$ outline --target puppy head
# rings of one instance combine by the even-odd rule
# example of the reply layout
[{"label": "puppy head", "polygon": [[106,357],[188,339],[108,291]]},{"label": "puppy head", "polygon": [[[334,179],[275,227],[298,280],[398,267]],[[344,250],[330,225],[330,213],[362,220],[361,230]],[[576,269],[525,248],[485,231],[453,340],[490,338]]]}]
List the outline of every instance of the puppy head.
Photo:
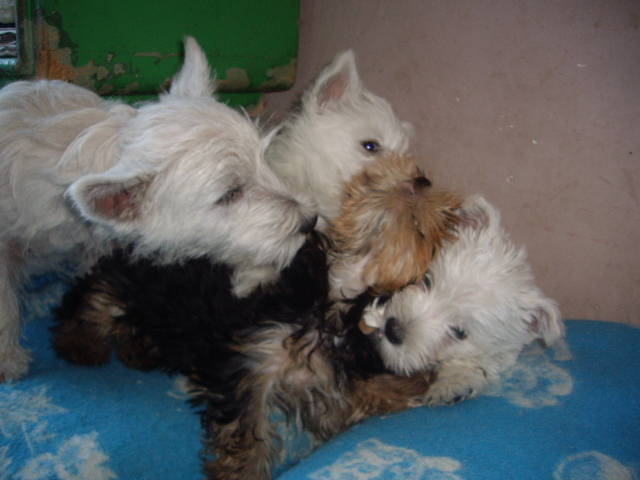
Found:
[{"label": "puppy head", "polygon": [[375,300],[366,308],[363,318],[365,329],[375,341],[387,367],[398,373],[409,374],[434,367],[440,362],[454,359],[461,361],[486,356],[498,356],[502,353],[517,352],[527,343],[539,337],[550,344],[564,333],[558,306],[536,286],[524,249],[515,247],[501,227],[499,212],[480,197],[472,197],[464,202],[456,240],[445,245],[432,264],[429,274],[421,282],[411,285],[392,295],[387,301]]},{"label": "puppy head", "polygon": [[161,261],[174,261],[186,257],[208,255],[215,260],[246,270],[279,270],[287,264],[304,241],[305,233],[313,222],[266,164],[263,153],[271,137],[263,137],[247,117],[212,98],[212,81],[205,55],[193,39],[187,38],[185,48],[185,62],[167,94],[162,95],[159,102],[143,106],[121,134],[122,145],[118,163],[110,170],[81,178],[70,187],[68,195],[85,219],[110,229],[114,237],[134,242],[137,253],[154,255]]},{"label": "puppy head", "polygon": [[367,167],[346,184],[340,216],[331,222],[327,232],[334,244],[335,249],[332,267],[332,290],[340,296],[352,297],[369,287],[375,293],[394,291],[421,278],[427,270],[434,256],[445,240],[452,239],[458,216],[456,212],[462,202],[456,195],[432,189],[431,183],[420,170],[413,158],[405,156],[382,157]]},{"label": "puppy head", "polygon": [[379,158],[393,153],[404,154],[407,150],[413,129],[409,123],[400,121],[387,101],[367,90],[360,80],[353,51],[345,51],[337,56],[319,75],[303,95],[299,112],[285,121],[281,133],[275,140],[268,153],[269,160],[279,174],[297,188],[311,192],[317,213],[325,220],[330,220],[339,214],[344,183],[363,167]]}]

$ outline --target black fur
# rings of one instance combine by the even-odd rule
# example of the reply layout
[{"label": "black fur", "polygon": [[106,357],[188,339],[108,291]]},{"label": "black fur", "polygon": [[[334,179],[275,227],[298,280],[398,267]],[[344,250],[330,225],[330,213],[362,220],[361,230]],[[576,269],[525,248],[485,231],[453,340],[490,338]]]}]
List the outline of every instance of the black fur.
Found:
[{"label": "black fur", "polygon": [[[302,338],[310,329],[322,332],[317,347],[326,350],[334,369],[336,378],[345,385],[354,378],[367,378],[385,371],[382,361],[373,344],[357,327],[360,315],[371,297],[361,296],[347,315],[328,319],[328,271],[325,239],[319,234],[313,234],[275,284],[257,290],[247,298],[239,299],[231,293],[230,268],[220,264],[211,264],[207,259],[194,259],[181,264],[158,266],[144,259],[131,260],[126,252],[120,251],[102,259],[90,275],[80,280],[65,296],[56,314],[58,324],[52,328],[56,337],[68,334],[63,325],[76,315],[83,298],[92,288],[94,292],[107,285],[109,294],[124,306],[124,313],[113,318],[114,331],[121,329],[129,332],[125,343],[117,334],[104,341],[114,342],[114,349],[126,363],[130,360],[126,345],[145,346],[135,350],[136,362],[161,369],[170,374],[178,373],[186,375],[197,388],[192,401],[202,407],[204,424],[224,425],[236,419],[245,406],[245,399],[237,396],[238,383],[248,374],[246,358],[236,347],[247,343],[260,329],[267,328],[274,322],[296,326],[295,336]],[[58,349],[61,355],[69,359],[68,353]]]}]

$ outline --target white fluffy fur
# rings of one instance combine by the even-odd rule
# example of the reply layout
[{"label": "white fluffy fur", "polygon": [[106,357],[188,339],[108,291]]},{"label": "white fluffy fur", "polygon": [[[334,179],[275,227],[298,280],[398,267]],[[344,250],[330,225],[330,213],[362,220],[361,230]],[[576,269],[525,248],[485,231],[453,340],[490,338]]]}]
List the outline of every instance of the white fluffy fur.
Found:
[{"label": "white fluffy fur", "polygon": [[87,90],[59,81],[16,82],[0,90],[0,381],[18,378],[27,371],[29,356],[19,345],[19,324],[16,292],[24,273],[36,267],[51,268],[60,258],[83,258],[86,266],[97,256],[107,252],[114,241],[135,244],[135,254],[151,255],[160,262],[177,261],[194,255],[206,255],[235,267],[234,288],[238,295],[246,294],[259,283],[271,280],[292,258],[305,239],[300,230],[309,223],[298,204],[263,159],[269,138],[263,138],[246,116],[212,99],[213,84],[205,55],[193,38],[185,39],[185,64],[173,80],[170,91],[157,101],[137,109],[104,100]]},{"label": "white fluffy fur", "polygon": [[435,369],[437,377],[425,401],[428,405],[449,404],[477,394],[501,372],[513,364],[524,345],[539,338],[549,344],[563,335],[563,325],[556,303],[544,295],[536,285],[524,249],[514,246],[500,224],[500,213],[480,196],[465,201],[457,240],[446,245],[435,258],[426,282],[409,286],[396,293],[385,303],[379,303],[369,307],[365,315],[365,324],[376,329],[379,349],[387,366],[394,371],[403,374],[411,374],[428,369]]},{"label": "white fluffy fur", "polygon": [[[393,153],[403,154],[407,150],[412,130],[411,124],[398,120],[388,102],[372,93],[362,85],[356,67],[354,55],[350,50],[338,55],[319,75],[313,84],[303,95],[299,111],[284,122],[281,131],[267,151],[267,159],[276,171],[296,192],[312,194],[312,208],[325,222],[339,215],[343,185],[366,164],[378,156]],[[380,147],[374,151],[366,149],[362,142],[374,142]]]}]

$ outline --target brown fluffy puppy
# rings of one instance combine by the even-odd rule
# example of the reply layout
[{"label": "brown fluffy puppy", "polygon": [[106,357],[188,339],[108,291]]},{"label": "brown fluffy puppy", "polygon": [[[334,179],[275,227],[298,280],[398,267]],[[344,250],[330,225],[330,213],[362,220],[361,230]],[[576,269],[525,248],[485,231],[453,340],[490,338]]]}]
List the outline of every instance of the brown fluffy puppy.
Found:
[{"label": "brown fluffy puppy", "polygon": [[386,158],[381,158],[353,177],[345,186],[340,216],[330,224],[327,232],[335,247],[330,254],[332,266],[330,274],[331,297],[336,299],[353,297],[367,289],[377,294],[395,291],[422,278],[434,256],[445,240],[453,239],[458,216],[456,212],[461,207],[462,199],[453,193],[431,189],[431,180],[425,177],[413,157],[406,156],[393,156]]}]

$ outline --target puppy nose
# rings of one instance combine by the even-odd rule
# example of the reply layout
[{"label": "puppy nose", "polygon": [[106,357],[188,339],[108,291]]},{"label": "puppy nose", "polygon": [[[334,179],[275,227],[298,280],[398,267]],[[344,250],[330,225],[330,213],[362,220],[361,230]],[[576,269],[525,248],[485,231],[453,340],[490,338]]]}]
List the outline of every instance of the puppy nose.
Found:
[{"label": "puppy nose", "polygon": [[399,345],[403,343],[404,338],[405,334],[403,329],[399,321],[396,317],[390,317],[386,322],[384,329],[384,333],[387,338],[389,342],[395,345]]},{"label": "puppy nose", "polygon": [[427,178],[423,176],[419,177],[416,177],[413,182],[414,189],[415,191],[419,191],[432,185],[432,182]]},{"label": "puppy nose", "polygon": [[317,214],[313,216],[306,219],[305,220],[300,228],[300,233],[304,234],[308,234],[312,232],[315,227],[317,223],[318,218]]}]

